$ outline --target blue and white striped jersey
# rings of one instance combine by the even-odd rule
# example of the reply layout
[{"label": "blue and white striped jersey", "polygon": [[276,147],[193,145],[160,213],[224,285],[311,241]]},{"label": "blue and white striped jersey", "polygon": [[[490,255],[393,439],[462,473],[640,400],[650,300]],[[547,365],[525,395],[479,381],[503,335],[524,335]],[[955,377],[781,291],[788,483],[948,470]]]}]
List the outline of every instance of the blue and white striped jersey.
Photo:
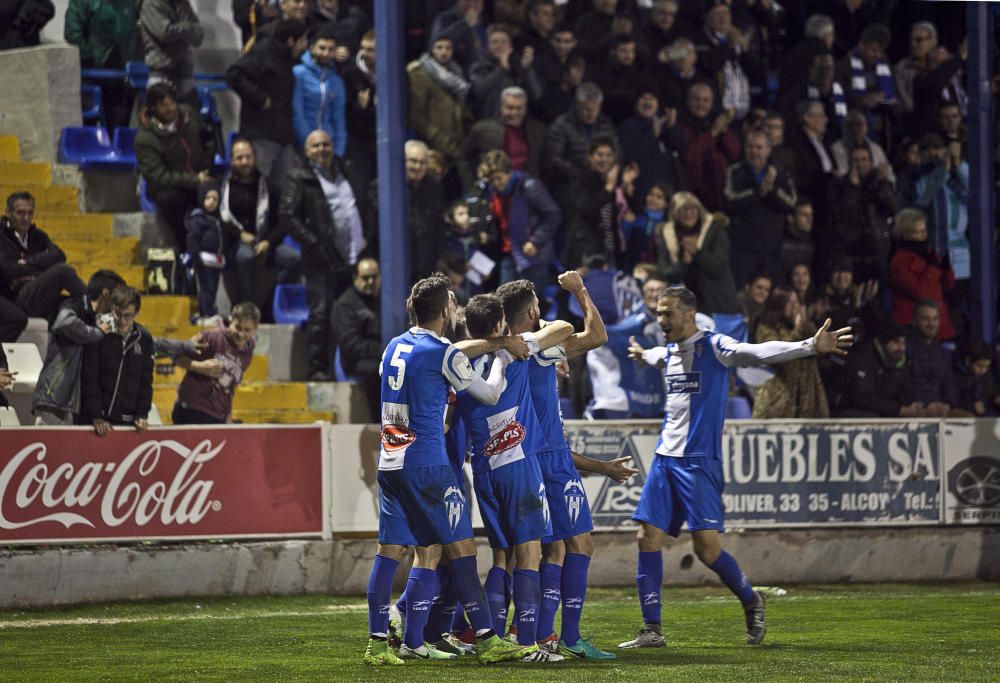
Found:
[{"label": "blue and white striped jersey", "polygon": [[388,470],[445,465],[449,463],[445,445],[444,430],[449,385],[459,392],[469,387],[474,379],[474,372],[467,356],[447,340],[426,329],[415,327],[390,341],[380,361],[382,415],[381,444],[379,469]]},{"label": "blue and white striped jersey", "polygon": [[813,339],[797,342],[769,342],[761,344],[741,343],[725,335],[701,330],[684,341],[650,349],[642,353],[645,363],[662,368],[666,398],[664,420],[655,452],[659,455],[674,457],[702,457],[721,458],[721,439],[728,393],[730,367],[782,362],[813,355]]}]

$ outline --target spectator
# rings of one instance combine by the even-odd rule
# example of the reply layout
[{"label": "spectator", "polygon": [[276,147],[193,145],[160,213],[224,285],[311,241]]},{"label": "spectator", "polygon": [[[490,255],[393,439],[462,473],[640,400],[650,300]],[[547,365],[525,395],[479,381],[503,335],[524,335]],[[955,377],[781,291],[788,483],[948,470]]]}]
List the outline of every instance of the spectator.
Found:
[{"label": "spectator", "polygon": [[251,39],[255,36],[257,29],[278,18],[280,8],[275,0],[232,0],[233,21],[241,30],[241,43],[244,47],[244,54],[253,46]]},{"label": "spectator", "polygon": [[333,26],[325,25],[312,34],[309,51],[302,55],[301,62],[293,67],[295,82],[292,106],[296,143],[300,147],[304,146],[305,139],[312,130],[321,129],[329,134],[334,143],[335,153],[342,158],[345,154],[347,139],[345,105],[346,93],[343,81],[334,67],[334,53],[338,49]]},{"label": "spectator", "polygon": [[147,85],[147,91],[159,84],[171,86],[174,93],[172,98],[192,106],[198,106],[198,100],[194,78],[194,56],[193,49],[200,46],[204,38],[204,31],[189,0],[144,0],[139,6],[139,28],[144,50],[144,61],[150,70]]},{"label": "spectator", "polygon": [[531,280],[536,291],[543,291],[548,282],[549,272],[554,261],[554,238],[562,220],[561,210],[540,180],[513,168],[509,158],[501,149],[487,152],[483,162],[484,172],[490,183],[491,209],[499,230],[499,285],[522,278]]},{"label": "spectator", "polygon": [[641,30],[640,44],[645,53],[643,61],[667,64],[670,59],[670,46],[679,36],[675,23],[679,7],[679,0],[654,0],[648,18]]},{"label": "spectator", "polygon": [[653,266],[654,272],[658,271],[658,251],[657,246],[662,228],[667,219],[667,210],[672,192],[669,186],[662,182],[658,182],[651,185],[645,195],[644,207],[638,215],[630,210],[626,212],[625,219],[622,224],[623,237],[625,242],[624,269],[631,274],[640,263]]},{"label": "spectator", "polygon": [[877,336],[855,349],[849,354],[844,375],[843,389],[831,399],[834,417],[873,418],[923,417],[926,413],[925,406],[915,401],[910,373],[911,361],[907,354],[907,341],[905,329],[889,320],[879,330]]},{"label": "spectator", "polygon": [[185,219],[187,234],[187,244],[194,263],[198,286],[198,316],[203,320],[216,316],[217,310],[215,303],[222,271],[227,266],[227,254],[235,251],[237,237],[230,225],[224,225],[219,215],[220,194],[218,185],[213,182],[202,184],[199,188],[199,205],[192,210]]},{"label": "spectator", "polygon": [[85,294],[79,297],[70,297],[62,302],[51,326],[51,337],[43,367],[36,384],[32,402],[32,411],[36,418],[35,425],[75,425],[80,412],[81,390],[80,381],[85,347],[100,342],[113,328],[111,292],[126,283],[118,274],[108,270],[98,270],[88,281]]},{"label": "spectator", "polygon": [[912,330],[907,342],[908,351],[911,361],[911,372],[913,385],[914,399],[926,406],[926,417],[947,417],[957,402],[957,391],[952,368],[953,362],[951,353],[944,348],[939,340],[940,333],[941,313],[938,303],[927,299],[920,299],[913,308]]},{"label": "spectator", "polygon": [[335,156],[329,135],[322,131],[315,131],[307,137],[305,151],[309,165],[289,171],[282,189],[279,219],[293,239],[301,245],[309,315],[306,328],[309,375],[311,381],[329,381],[333,357],[330,343],[329,312],[333,302],[350,286],[352,269],[365,245],[361,211],[358,206],[359,188],[340,159]]},{"label": "spectator", "polygon": [[152,335],[135,320],[141,306],[141,295],[133,288],[119,284],[111,293],[111,304],[113,323],[111,330],[94,343],[85,346],[80,377],[80,412],[83,424],[93,425],[97,436],[104,436],[117,425],[134,426],[140,433],[148,428],[147,418],[152,404],[154,352]]},{"label": "spectator", "polygon": [[379,364],[383,347],[382,342],[380,318],[380,274],[378,262],[371,258],[362,258],[354,267],[353,285],[342,294],[335,304],[332,315],[332,327],[335,331],[342,366],[345,374],[360,377],[369,410],[369,421],[378,421],[381,417],[379,407],[380,403]]},{"label": "spectator", "polygon": [[242,302],[233,307],[229,324],[225,326],[221,325],[200,334],[200,340],[205,347],[192,361],[191,366],[178,388],[177,399],[172,412],[172,422],[177,425],[190,424],[217,424],[233,422],[232,403],[235,392],[251,362],[255,345],[254,338],[260,322],[260,310],[251,302]]},{"label": "spectator", "polygon": [[616,269],[621,256],[618,210],[616,192],[618,185],[619,169],[615,161],[614,140],[599,135],[590,142],[586,169],[572,171],[572,179],[567,196],[566,211],[566,241],[561,261],[565,267],[575,268],[583,264],[588,256],[599,255]]},{"label": "spectator", "polygon": [[499,96],[499,116],[481,119],[474,124],[462,144],[459,170],[463,186],[468,189],[475,182],[477,169],[484,155],[491,150],[502,149],[510,159],[514,170],[526,172],[529,176],[538,177],[546,133],[544,124],[527,114],[528,94],[520,87],[512,86],[504,89]]},{"label": "spectator", "polygon": [[634,189],[634,197],[643,199],[656,183],[665,183],[672,188],[679,185],[680,173],[677,150],[683,147],[684,141],[676,125],[677,111],[669,107],[661,113],[660,102],[654,88],[640,88],[640,92],[634,104],[634,114],[624,121],[619,128],[623,162],[626,166],[635,165],[638,171]]},{"label": "spectator", "polygon": [[273,38],[276,29],[280,21],[295,21],[307,24],[308,20],[309,6],[308,0],[277,0],[277,8],[274,7],[275,0],[267,0],[267,6],[272,12],[265,12],[267,21],[263,21],[257,26],[253,37],[244,44],[243,55],[250,53],[255,46],[266,38]]},{"label": "spectator", "polygon": [[374,176],[376,164],[375,159],[376,142],[375,135],[375,37],[373,31],[368,31],[361,39],[360,47],[353,61],[342,67],[342,74],[346,92],[346,117],[347,145],[344,157],[351,163],[360,183],[366,188]]},{"label": "spectator", "polygon": [[867,120],[864,114],[858,110],[851,110],[845,119],[842,137],[831,145],[830,149],[836,166],[834,173],[838,176],[847,176],[851,170],[850,157],[853,150],[858,147],[863,147],[869,150],[872,166],[894,189],[896,184],[896,178],[888,158],[882,146],[867,136],[868,128]]},{"label": "spectator", "polygon": [[814,284],[810,267],[803,263],[798,263],[789,268],[787,282],[791,289],[795,293],[800,305],[803,309],[810,321],[815,319],[814,310],[819,297]]},{"label": "spectator", "polygon": [[41,317],[51,320],[55,315],[61,300],[61,293],[64,289],[72,296],[83,296],[86,288],[74,269],[66,263],[65,253],[33,222],[35,207],[34,197],[29,192],[19,191],[7,196],[6,215],[0,218],[0,284],[9,296],[0,298],[0,313],[6,321],[3,341],[15,341],[27,323],[27,317]]},{"label": "spectator", "polygon": [[761,131],[754,131],[747,135],[745,146],[745,160],[730,165],[726,170],[724,195],[726,213],[732,217],[730,258],[733,278],[737,281],[744,281],[755,272],[767,272],[773,281],[779,281],[784,272],[781,266],[781,243],[785,232],[786,214],[795,209],[797,198],[795,188],[787,172],[770,163],[771,146],[767,135]]},{"label": "spectator", "polygon": [[483,16],[484,0],[457,0],[452,8],[444,11],[434,17],[430,32],[432,43],[442,39],[447,39],[452,43],[453,57],[460,71],[455,74],[464,77],[473,64],[486,52],[486,32]]},{"label": "spectator", "polygon": [[747,280],[742,290],[737,293],[736,297],[739,308],[743,315],[748,333],[748,338],[753,338],[759,318],[769,297],[773,287],[773,283],[769,275],[765,273],[757,273]]},{"label": "spectator", "polygon": [[798,93],[790,93],[786,99],[779,101],[779,108],[789,118],[799,120],[799,108],[804,100],[819,102],[829,122],[834,124],[824,129],[823,141],[828,145],[835,142],[837,134],[841,129],[848,111],[845,93],[841,83],[834,79],[834,61],[832,55],[825,53],[814,55],[805,90]]},{"label": "spectator", "polygon": [[602,111],[603,94],[598,86],[590,82],[584,82],[576,89],[574,107],[560,116],[552,123],[547,132],[545,156],[549,165],[547,183],[550,187],[562,186],[569,180],[574,169],[584,169],[588,167],[593,141],[599,138],[609,142],[613,151],[612,162],[617,148],[617,133],[613,122]]},{"label": "spectator", "polygon": [[239,134],[252,142],[259,171],[279,183],[293,155],[296,132],[294,124],[293,101],[296,83],[293,68],[307,46],[305,24],[300,21],[282,19],[275,23],[273,35],[259,41],[250,52],[233,63],[226,71],[226,81],[241,99]]},{"label": "spectator", "polygon": [[470,71],[470,106],[477,119],[490,116],[500,108],[501,92],[513,86],[521,87],[536,98],[541,95],[542,88],[537,76],[531,67],[534,59],[534,49],[530,47],[515,52],[510,27],[494,23],[487,29],[487,52],[475,62]]},{"label": "spectator", "polygon": [[[495,241],[486,229],[474,229],[472,223],[469,204],[465,199],[454,200],[451,205],[446,218],[447,232],[444,242],[444,253],[462,257],[466,265],[466,272],[468,272],[468,263],[475,253]],[[466,277],[456,294],[459,302],[465,302],[474,295],[482,292],[482,288],[477,284],[473,283]],[[484,228],[487,221],[480,221],[479,226]]]},{"label": "spectator", "polygon": [[679,37],[671,44],[666,54],[668,60],[664,62],[658,59],[653,70],[665,107],[681,110],[686,106],[688,93],[695,84],[704,84],[713,90],[713,102],[717,97],[716,92],[717,84],[697,68],[698,58],[694,43],[689,38]]},{"label": "spectator", "polygon": [[428,149],[426,144],[418,140],[406,141],[404,150],[406,171],[409,242],[410,246],[410,281],[414,282],[433,273],[435,264],[441,252],[445,234],[444,221],[445,205],[443,192],[440,184],[433,174],[428,173]]},{"label": "spectator", "polygon": [[869,120],[872,138],[887,146],[891,139],[891,119],[898,105],[895,82],[885,56],[885,52],[891,39],[891,33],[887,27],[877,22],[864,27],[857,46],[836,64],[835,77],[840,84],[847,84],[846,99],[849,107],[861,109]]},{"label": "spectator", "polygon": [[[790,103],[786,110],[794,108],[794,104],[803,97],[811,80],[810,76],[815,56],[820,55],[829,55],[835,39],[834,23],[830,17],[822,14],[812,14],[806,21],[804,27],[804,38],[783,56],[778,77],[778,87],[777,98],[779,102]],[[832,68],[829,75],[832,77]]]},{"label": "spectator", "polygon": [[799,126],[788,142],[795,159],[791,174],[797,193],[803,195],[812,201],[815,216],[822,219],[817,227],[825,229],[827,225],[828,200],[828,189],[835,168],[832,154],[824,142],[828,119],[822,104],[816,101],[800,102],[796,109]]},{"label": "spectator", "polygon": [[954,102],[946,102],[940,106],[938,119],[939,131],[947,144],[956,143],[960,144],[964,153],[967,147],[968,132],[962,121],[963,116],[960,105]]},{"label": "spectator", "polygon": [[[754,395],[753,418],[758,419],[793,418],[807,418],[820,419],[829,417],[829,407],[815,357],[798,359],[775,367],[775,376],[761,385]],[[772,341],[796,341],[814,335],[817,329],[805,313],[805,307],[794,291],[779,288],[772,291],[756,327],[754,340],[757,344]]]},{"label": "spectator", "polygon": [[913,74],[913,98],[914,104],[911,115],[907,120],[913,133],[931,131],[936,122],[935,117],[941,105],[948,102],[958,104],[963,118],[966,112],[968,98],[963,85],[963,68],[966,57],[967,46],[963,43],[959,50],[964,54],[952,55],[944,46],[936,46],[936,33],[934,37],[935,46],[929,51],[924,59],[922,67]]},{"label": "spectator", "polygon": [[930,300],[936,303],[940,312],[939,334],[941,340],[949,340],[955,336],[945,300],[945,293],[954,287],[955,277],[947,258],[938,252],[929,244],[926,216],[920,209],[906,208],[895,215],[893,233],[897,241],[889,265],[889,280],[893,295],[891,318],[899,324],[908,324],[913,317],[915,304],[921,300]]},{"label": "spectator", "polygon": [[10,372],[9,367],[8,360],[2,346],[0,346],[0,408],[5,408],[9,407],[9,402],[2,392],[8,389],[13,385],[16,378],[17,372]]},{"label": "spectator", "polygon": [[420,139],[443,154],[448,168],[452,167],[460,157],[461,144],[465,136],[465,128],[469,113],[465,102],[471,85],[465,79],[460,65],[453,60],[452,38],[435,34],[430,52],[423,54],[419,60],[410,63],[407,67],[409,85],[408,116],[408,125]]},{"label": "spectator", "polygon": [[550,124],[573,106],[576,88],[582,83],[586,67],[585,62],[576,50],[577,42],[570,27],[562,26],[555,29],[549,42],[551,49],[537,54],[532,67],[539,78],[539,84],[542,90],[538,98],[530,102],[532,113],[546,124]]},{"label": "spectator", "polygon": [[157,209],[174,232],[178,252],[187,252],[184,219],[188,211],[197,206],[197,191],[199,184],[207,182],[211,179],[210,169],[214,151],[214,138],[211,128],[203,123],[195,110],[185,104],[178,105],[175,89],[169,83],[161,83],[150,87],[146,96],[146,105],[140,117],[140,127],[136,135],[135,148],[139,172],[147,184],[147,192],[156,203]]},{"label": "spectator", "polygon": [[[137,46],[135,32],[138,17],[134,1],[126,0],[70,0],[65,17],[64,38],[67,42],[78,46],[80,53],[80,66],[86,68],[124,70],[126,63],[134,58]],[[120,77],[99,80],[105,117],[109,128],[128,127],[132,104],[132,96],[124,79]]]},{"label": "spectator", "polygon": [[520,49],[531,47],[536,58],[553,49],[550,44],[556,24],[556,0],[529,0],[526,7],[525,17],[526,21],[522,26],[515,39],[515,45]]},{"label": "spectator", "polygon": [[730,120],[741,121],[749,114],[751,103],[750,89],[752,81],[758,84],[763,80],[761,66],[755,52],[750,49],[751,34],[746,34],[733,24],[731,7],[724,2],[710,2],[705,12],[703,25],[693,38],[701,67],[705,73],[714,75],[720,80],[720,108],[729,114]]},{"label": "spectator", "polygon": [[785,230],[780,249],[781,266],[782,272],[788,273],[795,264],[805,264],[812,271],[814,262],[815,248],[812,236],[813,222],[813,207],[809,199],[801,196],[797,200],[794,210],[786,216]]},{"label": "spectator", "polygon": [[599,86],[604,96],[603,110],[617,126],[633,113],[638,95],[643,92],[655,91],[656,85],[653,79],[647,75],[645,69],[641,69],[637,60],[637,42],[633,34],[616,38],[609,58],[588,67],[586,78]]},{"label": "spectator", "polygon": [[876,301],[880,285],[877,280],[869,280],[863,283],[855,281],[853,258],[843,255],[834,258],[830,266],[829,280],[823,288],[815,309],[816,315],[813,320],[818,324],[827,318],[832,319],[831,329],[837,329],[850,326],[855,342],[859,343],[879,327],[884,314]]},{"label": "spectator", "polygon": [[739,309],[730,264],[730,248],[728,234],[729,219],[721,213],[710,214],[694,194],[686,192],[676,192],[671,201],[670,221],[662,226],[658,241],[660,277],[671,284],[682,284],[695,293],[700,303],[699,310],[707,315],[719,313],[736,313]]},{"label": "spectator", "polygon": [[574,32],[580,43],[581,52],[589,66],[599,64],[606,60],[617,39],[622,36],[634,37],[638,29],[638,15],[631,12],[629,3],[622,3],[623,7],[619,9],[619,0],[592,0],[592,8],[576,20]]},{"label": "spectator", "polygon": [[330,36],[336,43],[334,58],[337,63],[346,63],[358,49],[363,36],[370,28],[370,22],[364,11],[355,6],[348,0],[317,0],[310,13],[307,22],[313,30],[323,31],[326,26],[333,30]]},{"label": "spectator", "polygon": [[771,146],[770,162],[787,173],[791,173],[795,165],[794,154],[785,143],[785,118],[779,111],[770,111],[765,114],[762,129],[766,135]]},{"label": "spectator", "polygon": [[733,117],[726,111],[714,116],[714,93],[707,84],[695,83],[688,92],[686,109],[678,116],[680,131],[686,142],[686,148],[680,152],[685,168],[686,188],[698,197],[709,211],[720,211],[723,207],[726,167],[739,158],[741,150],[740,141],[729,127]]},{"label": "spectator", "polygon": [[991,367],[994,357],[993,351],[988,343],[978,342],[971,346],[957,375],[958,400],[957,407],[976,417],[994,417],[1000,414],[1000,388],[991,372]]},{"label": "spectator", "polygon": [[896,208],[896,198],[892,185],[885,176],[885,166],[880,171],[874,167],[870,150],[863,145],[850,150],[850,170],[847,175],[835,179],[831,188],[832,227],[822,251],[826,254],[838,255],[845,254],[852,257],[856,276],[862,280],[876,279],[883,285],[887,283],[889,253],[891,246],[890,228]]},{"label": "spectator", "polygon": [[51,0],[13,0],[0,3],[0,50],[37,46],[40,42],[40,34],[43,28],[55,15],[55,7]]},{"label": "spectator", "polygon": [[[909,37],[909,54],[894,65],[893,70],[900,106],[900,113],[906,121],[912,120],[915,112],[914,89],[914,81],[918,73],[924,72],[928,67],[931,53],[937,46],[937,30],[933,23],[925,21],[916,23],[911,27]],[[905,130],[911,133],[919,130],[913,125],[907,125]]]}]

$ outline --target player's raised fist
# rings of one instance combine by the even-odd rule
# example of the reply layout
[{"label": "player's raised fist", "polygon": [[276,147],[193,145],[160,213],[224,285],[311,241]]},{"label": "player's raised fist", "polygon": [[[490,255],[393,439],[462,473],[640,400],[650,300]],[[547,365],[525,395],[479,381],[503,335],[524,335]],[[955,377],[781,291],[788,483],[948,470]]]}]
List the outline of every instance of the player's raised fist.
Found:
[{"label": "player's raised fist", "polygon": [[574,293],[581,291],[584,287],[583,281],[579,272],[575,270],[569,270],[558,276],[558,282],[561,287],[567,291]]}]

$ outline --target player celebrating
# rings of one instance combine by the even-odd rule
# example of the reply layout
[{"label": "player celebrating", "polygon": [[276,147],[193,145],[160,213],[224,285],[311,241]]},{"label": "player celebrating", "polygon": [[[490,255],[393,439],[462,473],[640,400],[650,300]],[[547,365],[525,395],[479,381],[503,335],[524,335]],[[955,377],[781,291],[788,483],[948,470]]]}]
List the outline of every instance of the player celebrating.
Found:
[{"label": "player celebrating", "polygon": [[[453,327],[456,312],[447,276],[436,274],[416,282],[407,301],[417,325],[389,342],[380,365],[382,380],[382,428],[378,478],[380,493],[379,543],[368,586],[370,640],[363,660],[369,664],[402,664],[402,658],[439,659],[456,657],[425,644],[423,632],[435,591],[435,571],[444,545],[459,598],[477,636],[477,656],[482,663],[521,659],[537,646],[523,647],[503,640],[492,631],[488,606],[482,603],[469,510],[446,455],[443,429],[449,384],[458,391],[468,391],[485,403],[497,403],[503,380],[503,363],[497,363],[488,380],[475,376],[468,358],[503,349],[522,360],[530,354],[525,340],[514,336],[469,341],[454,345],[441,336],[445,326]],[[399,560],[407,545],[415,546],[416,558],[407,583],[407,618],[399,657],[390,649],[387,640],[391,585]]]},{"label": "player celebrating", "polygon": [[[458,411],[469,432],[475,488],[486,531],[495,554],[499,549],[513,549],[516,567],[513,573],[513,595],[517,641],[523,645],[535,645],[537,621],[541,592],[538,568],[541,557],[541,538],[552,533],[546,489],[536,455],[547,448],[531,399],[528,383],[529,361],[512,361],[503,350],[493,358],[483,356],[474,365],[477,377],[485,374],[490,364],[506,363],[505,388],[495,406],[484,405],[466,391],[458,398]],[[499,336],[505,327],[503,306],[499,298],[491,293],[472,297],[465,309],[466,322],[471,338],[489,338]],[[532,349],[544,350],[564,341],[574,332],[571,324],[559,320],[536,333],[527,332],[521,335]],[[543,650],[526,655],[525,661],[538,662],[562,661],[563,656]],[[494,631],[498,629],[498,619],[494,612]]]},{"label": "player celebrating", "polygon": [[657,321],[665,336],[666,346],[646,350],[631,337],[629,355],[634,359],[663,369],[666,398],[666,412],[652,465],[633,518],[639,523],[637,584],[644,624],[634,639],[619,644],[623,648],[661,647],[665,645],[661,629],[662,546],[665,532],[675,537],[686,520],[697,556],[740,600],[745,611],[747,644],[760,645],[766,633],[764,594],[754,590],[734,558],[720,548],[719,534],[723,529],[723,472],[721,458],[721,439],[729,382],[728,367],[779,363],[817,354],[833,353],[844,355],[852,342],[850,327],[831,332],[829,318],[814,337],[798,342],[741,343],[724,335],[702,331],[695,325],[696,298],[687,288],[675,287],[665,290],[657,302]]}]

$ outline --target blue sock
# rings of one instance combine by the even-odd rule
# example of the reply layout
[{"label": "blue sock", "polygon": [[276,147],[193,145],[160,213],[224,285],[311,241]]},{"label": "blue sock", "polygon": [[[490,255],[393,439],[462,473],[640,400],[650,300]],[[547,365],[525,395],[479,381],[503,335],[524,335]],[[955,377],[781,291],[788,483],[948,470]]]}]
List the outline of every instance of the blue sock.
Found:
[{"label": "blue sock", "polygon": [[477,636],[482,635],[493,628],[491,621],[490,610],[479,578],[475,556],[467,556],[449,560],[454,584],[463,608]]},{"label": "blue sock", "polygon": [[[451,633],[456,635],[464,633],[469,626],[468,620],[466,619],[464,611],[461,604],[456,598],[454,614],[450,629]],[[454,582],[452,586],[454,590]]]},{"label": "blue sock", "polygon": [[748,605],[754,601],[754,594],[752,586],[734,558],[723,550],[716,560],[708,567],[718,575],[723,582],[739,599],[744,606]]},{"label": "blue sock", "polygon": [[513,576],[513,595],[516,618],[518,643],[522,645],[533,645],[536,641],[538,611],[541,594],[539,571],[516,569]]},{"label": "blue sock", "polygon": [[407,593],[404,587],[404,590],[396,601],[395,605],[398,610],[401,614],[405,614],[407,606]]},{"label": "blue sock", "polygon": [[376,554],[370,575],[367,592],[369,611],[369,632],[374,635],[387,636],[389,620],[389,610],[393,577],[398,566],[398,561]]},{"label": "blue sock", "polygon": [[536,636],[540,639],[546,638],[554,632],[554,620],[560,604],[561,596],[562,567],[557,564],[543,562],[540,566],[540,577],[541,601]]},{"label": "blue sock", "polygon": [[637,573],[636,580],[644,624],[661,624],[661,588],[663,576],[663,566],[662,555],[660,551],[645,552],[641,551],[638,554]]},{"label": "blue sock", "polygon": [[426,625],[435,591],[436,572],[428,568],[411,568],[407,583],[407,590],[408,596],[403,638],[403,643],[412,648],[417,648],[424,644],[424,629]]},{"label": "blue sock", "polygon": [[440,565],[437,570],[437,584],[438,588],[433,602],[425,631],[425,640],[432,643],[442,639],[442,634],[450,632],[455,612],[455,607],[457,600],[457,596],[455,592],[450,569],[447,565]]},{"label": "blue sock", "polygon": [[[509,622],[513,622],[510,618],[510,609],[513,599],[513,576],[505,571],[503,576],[504,582],[504,612],[505,620]],[[505,634],[500,632],[501,636]]]},{"label": "blue sock", "polygon": [[508,575],[504,569],[499,567],[493,567],[486,576],[485,587],[486,595],[492,617],[492,623],[491,628],[501,637],[505,634],[508,602],[506,587]]},{"label": "blue sock", "polygon": [[586,594],[588,572],[591,558],[587,555],[576,553],[567,553],[564,559],[562,575],[562,600],[563,604],[561,638],[566,643],[572,645],[580,640],[579,626]]}]

